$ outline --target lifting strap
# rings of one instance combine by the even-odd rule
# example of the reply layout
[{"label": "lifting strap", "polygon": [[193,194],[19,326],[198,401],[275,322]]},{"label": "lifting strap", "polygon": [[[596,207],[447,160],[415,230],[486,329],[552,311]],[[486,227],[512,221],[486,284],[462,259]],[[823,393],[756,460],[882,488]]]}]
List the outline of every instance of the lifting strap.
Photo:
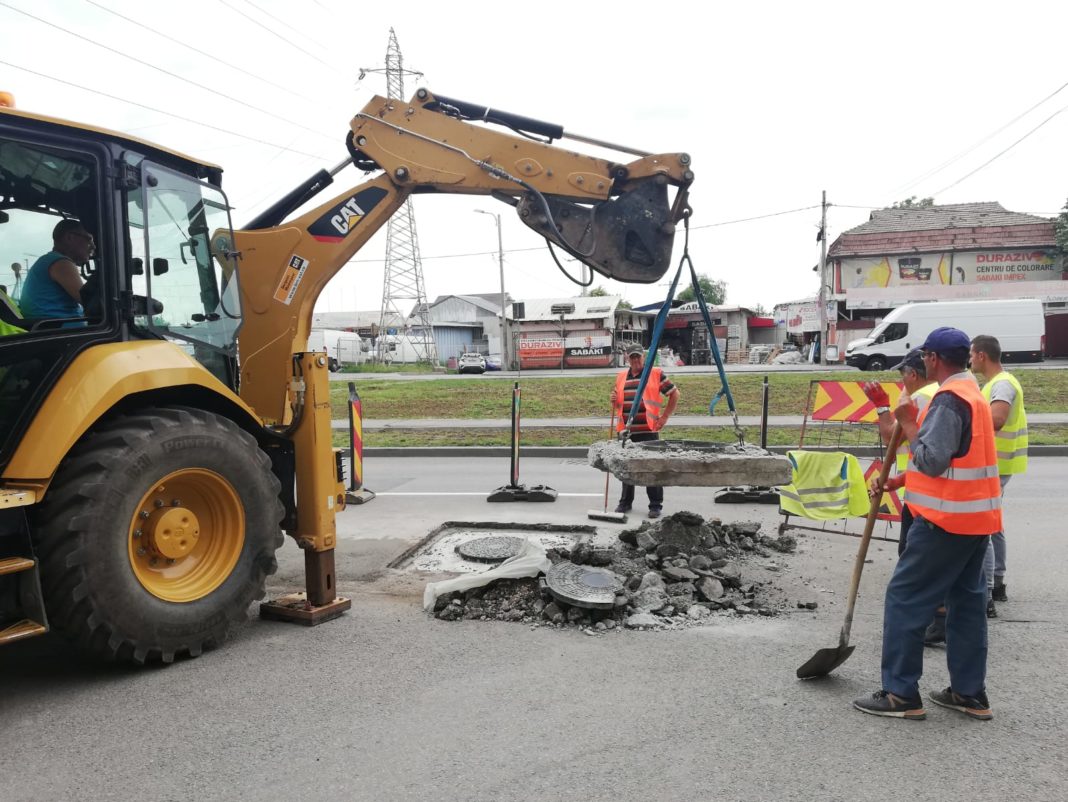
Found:
[{"label": "lifting strap", "polygon": [[[688,264],[694,294],[708,332],[711,353],[715,361],[721,382],[721,388],[712,398],[709,405],[709,414],[713,416],[715,406],[721,398],[726,397],[729,409],[733,417],[735,434],[740,444],[744,442],[744,430],[741,428],[722,359],[716,341],[714,329],[710,315],[700,287],[697,274],[688,250],[689,225],[690,211],[684,213],[683,221],[685,230],[684,251],[664,303],[661,307],[655,321],[649,349],[646,355],[642,372],[635,394],[635,399],[642,398],[657,352],[659,344],[684,266]],[[629,436],[630,428],[639,405],[635,402],[631,407],[622,436],[624,442]]]}]

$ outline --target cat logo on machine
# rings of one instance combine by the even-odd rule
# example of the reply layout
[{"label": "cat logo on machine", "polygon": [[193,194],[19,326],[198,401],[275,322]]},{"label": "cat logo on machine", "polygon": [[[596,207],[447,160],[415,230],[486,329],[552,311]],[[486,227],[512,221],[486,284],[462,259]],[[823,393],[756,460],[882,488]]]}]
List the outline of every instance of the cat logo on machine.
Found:
[{"label": "cat logo on machine", "polygon": [[308,227],[308,231],[318,242],[342,242],[360,222],[386,196],[387,191],[380,187],[370,187],[355,194],[331,208]]}]

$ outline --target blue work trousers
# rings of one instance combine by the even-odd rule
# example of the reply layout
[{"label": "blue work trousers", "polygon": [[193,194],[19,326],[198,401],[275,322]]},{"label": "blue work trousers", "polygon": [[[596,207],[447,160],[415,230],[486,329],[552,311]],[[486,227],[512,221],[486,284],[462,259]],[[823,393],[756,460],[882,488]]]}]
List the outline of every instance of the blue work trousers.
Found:
[{"label": "blue work trousers", "polygon": [[919,696],[919,681],[923,670],[924,633],[936,609],[944,602],[947,608],[946,631],[947,662],[953,690],[961,695],[975,696],[984,691],[987,657],[986,581],[983,565],[990,536],[953,535],[916,515],[908,532],[907,545],[896,566],[885,595],[882,663],[882,688],[900,697],[915,698]]}]

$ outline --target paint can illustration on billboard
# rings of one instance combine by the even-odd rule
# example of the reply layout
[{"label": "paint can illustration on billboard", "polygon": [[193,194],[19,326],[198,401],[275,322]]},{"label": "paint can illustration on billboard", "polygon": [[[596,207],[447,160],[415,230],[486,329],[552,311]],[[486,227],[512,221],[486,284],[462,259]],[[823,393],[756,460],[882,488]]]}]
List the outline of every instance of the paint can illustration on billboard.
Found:
[{"label": "paint can illustration on billboard", "polygon": [[898,259],[898,269],[900,281],[930,281],[932,270],[930,267],[921,267],[921,257],[902,257]]}]

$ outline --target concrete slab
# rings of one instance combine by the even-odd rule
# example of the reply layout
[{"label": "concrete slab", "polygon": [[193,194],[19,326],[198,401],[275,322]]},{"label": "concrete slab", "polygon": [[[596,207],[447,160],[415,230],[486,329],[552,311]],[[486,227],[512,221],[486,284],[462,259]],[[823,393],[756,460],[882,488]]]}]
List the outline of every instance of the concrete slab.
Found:
[{"label": "concrete slab", "polygon": [[737,444],[722,444],[682,440],[660,440],[644,442],[599,441],[590,447],[587,458],[592,466],[611,473],[621,481],[638,486],[695,486],[716,487],[738,485],[776,486],[789,483],[791,479],[791,464],[787,458],[753,445]]}]

